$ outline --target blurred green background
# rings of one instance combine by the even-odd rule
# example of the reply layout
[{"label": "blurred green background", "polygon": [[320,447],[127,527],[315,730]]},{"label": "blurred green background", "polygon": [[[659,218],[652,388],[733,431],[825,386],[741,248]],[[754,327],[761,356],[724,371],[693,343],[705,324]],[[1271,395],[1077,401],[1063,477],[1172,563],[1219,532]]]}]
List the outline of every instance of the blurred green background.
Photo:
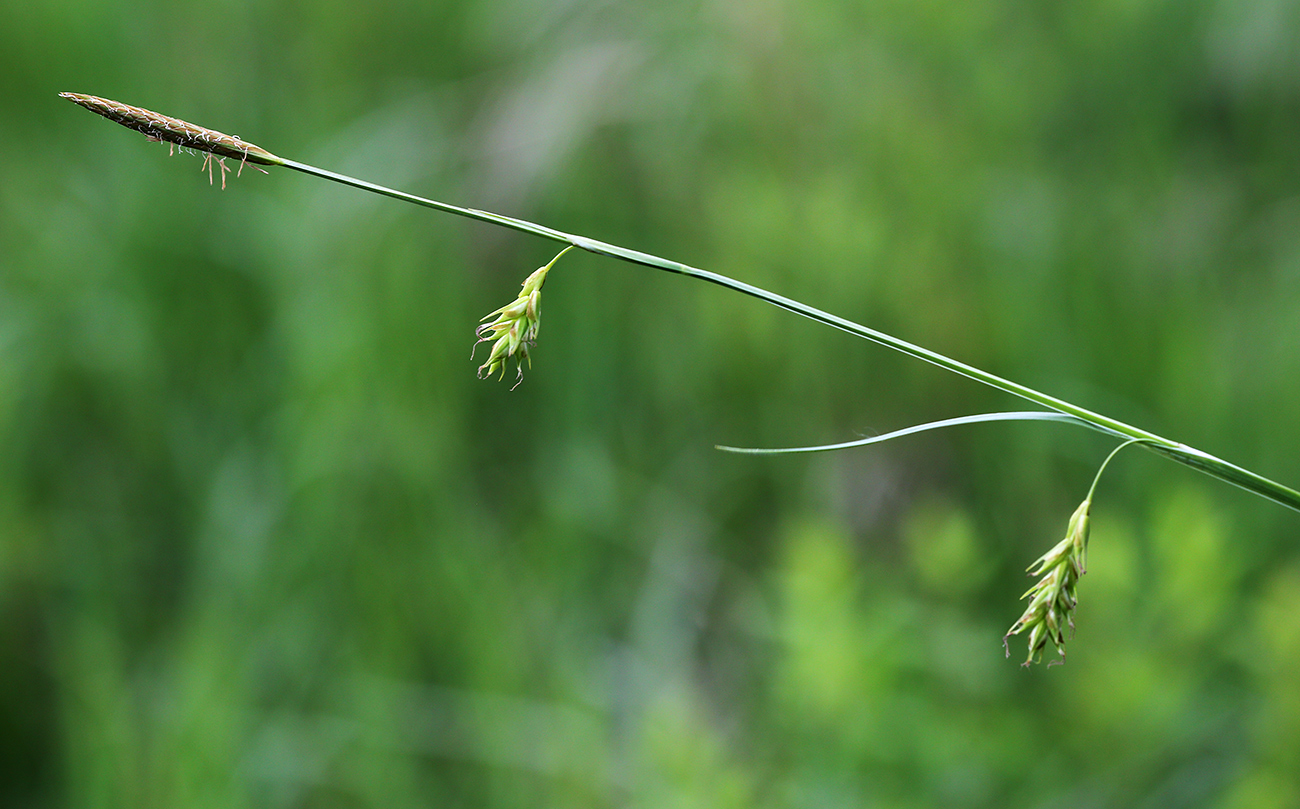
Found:
[{"label": "blurred green background", "polygon": [[1111,443],[1057,424],[981,424],[838,454],[783,459],[723,456],[713,443],[770,446],[828,442],[1021,403],[965,380],[718,288],[584,254],[567,255],[548,279],[534,367],[519,388],[474,379],[473,326],[555,253],[555,245],[278,170],[211,188],[199,165],[57,98],[60,90],[100,94],[242,136],[281,155],[451,202],[498,211],[730,274],[1206,450],[1295,487],[1300,481],[1300,4],[1286,0],[1116,0],[1088,3],[799,0],[513,0],[227,3],[0,0],[0,144],[0,803],[7,807],[1300,807],[1300,516],[1138,450],[1120,456],[1098,490],[1089,570],[1067,666],[1022,670],[1023,638],[1005,661],[1000,638],[1021,612],[1025,566],[1057,541]]}]

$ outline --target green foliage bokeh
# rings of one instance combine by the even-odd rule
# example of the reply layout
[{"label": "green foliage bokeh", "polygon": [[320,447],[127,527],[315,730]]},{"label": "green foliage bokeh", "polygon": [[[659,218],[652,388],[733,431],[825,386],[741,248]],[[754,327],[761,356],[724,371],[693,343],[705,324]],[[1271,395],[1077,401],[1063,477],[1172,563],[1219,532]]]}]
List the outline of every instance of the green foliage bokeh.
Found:
[{"label": "green foliage bokeh", "polygon": [[1002,657],[1001,636],[1020,613],[1025,566],[1059,539],[1109,445],[1097,435],[1053,424],[983,424],[828,456],[767,458],[723,456],[711,446],[819,444],[1019,403],[970,382],[716,288],[585,254],[566,256],[548,278],[534,366],[519,388],[476,380],[469,354],[478,317],[507,302],[555,246],[283,171],[242,173],[223,193],[183,157],[56,98],[60,90],[98,94],[239,135],[278,154],[435,198],[520,217],[745,279],[1298,485],[1300,350],[1300,4],[1267,0],[1074,4],[802,1],[610,2],[109,3],[0,1],[0,94],[0,648],[0,804],[17,807],[1018,806],[1288,807],[1300,804],[1300,517],[1136,450],[1117,459],[1098,490],[1088,571],[1067,666],[1026,671]]}]

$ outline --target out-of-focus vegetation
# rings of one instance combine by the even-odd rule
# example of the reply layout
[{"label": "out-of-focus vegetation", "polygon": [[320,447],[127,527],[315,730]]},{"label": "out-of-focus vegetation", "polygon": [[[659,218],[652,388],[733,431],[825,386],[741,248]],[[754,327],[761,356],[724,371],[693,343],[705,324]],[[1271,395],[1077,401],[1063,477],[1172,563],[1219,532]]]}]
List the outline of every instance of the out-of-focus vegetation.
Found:
[{"label": "out-of-focus vegetation", "polygon": [[667,2],[86,3],[1,1],[0,234],[0,803],[12,807],[1031,806],[1285,807],[1300,804],[1300,516],[1135,450],[1119,458],[1097,492],[1089,564],[1067,666],[1026,671],[1002,657],[1001,636],[1023,609],[1024,567],[1059,539],[1110,445],[1091,433],[1051,424],[989,424],[821,457],[725,457],[710,446],[819,443],[1017,404],[967,381],[710,286],[574,253],[551,272],[533,370],[518,389],[474,379],[473,327],[555,252],[552,245],[277,170],[210,188],[198,165],[57,99],[58,91],[91,92],[237,134],[275,152],[429,196],[515,215],[744,278],[1209,451],[1293,486],[1300,482],[1300,41],[1300,4],[1276,1],[1054,3],[725,0]]}]

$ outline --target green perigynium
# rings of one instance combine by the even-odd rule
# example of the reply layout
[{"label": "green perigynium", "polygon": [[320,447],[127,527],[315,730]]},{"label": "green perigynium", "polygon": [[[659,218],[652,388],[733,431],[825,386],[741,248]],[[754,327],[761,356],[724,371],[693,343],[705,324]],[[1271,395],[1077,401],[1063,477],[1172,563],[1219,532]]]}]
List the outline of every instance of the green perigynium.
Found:
[{"label": "green perigynium", "polygon": [[555,256],[551,261],[528,276],[523,283],[518,298],[481,319],[486,322],[476,328],[477,345],[484,342],[492,342],[489,358],[478,369],[479,379],[490,377],[500,371],[503,379],[507,362],[514,358],[517,371],[516,387],[522,380],[523,364],[526,360],[531,368],[530,348],[535,344],[540,326],[540,292],[549,271],[559,258],[572,247],[568,247]]},{"label": "green perigynium", "polygon": [[[1066,537],[1029,567],[1029,574],[1041,578],[1021,597],[1031,599],[1025,611],[1003,638],[1008,658],[1010,654],[1008,638],[1029,631],[1028,654],[1024,667],[1040,660],[1042,651],[1050,638],[1062,659],[1065,655],[1065,626],[1074,631],[1073,612],[1078,605],[1077,588],[1079,579],[1086,571],[1086,554],[1089,530],[1089,516],[1092,500],[1091,492],[1070,518]],[[1063,659],[1051,663],[1064,663]]]}]

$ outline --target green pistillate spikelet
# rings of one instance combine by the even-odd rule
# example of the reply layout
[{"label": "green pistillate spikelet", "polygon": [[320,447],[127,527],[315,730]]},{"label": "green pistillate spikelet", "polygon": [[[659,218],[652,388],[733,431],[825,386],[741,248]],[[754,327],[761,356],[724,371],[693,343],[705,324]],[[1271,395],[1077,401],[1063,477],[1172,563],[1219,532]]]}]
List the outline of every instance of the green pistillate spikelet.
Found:
[{"label": "green pistillate spikelet", "polygon": [[514,358],[517,371],[517,379],[512,389],[522,381],[523,364],[526,360],[531,368],[530,348],[535,345],[540,326],[540,293],[549,271],[569,247],[559,253],[547,264],[530,274],[522,285],[521,291],[514,301],[486,315],[481,321],[492,320],[477,327],[476,332],[478,339],[474,346],[486,342],[493,342],[488,359],[478,369],[479,379],[488,378],[500,371],[503,379],[507,362]]},{"label": "green pistillate spikelet", "polygon": [[199,126],[145,109],[90,95],[64,92],[60,96],[115,122],[142,133],[151,141],[168,143],[172,146],[205,154],[204,168],[208,171],[211,183],[214,162],[221,169],[223,189],[225,186],[225,174],[229,170],[224,161],[228,158],[240,161],[240,172],[244,163],[267,165],[282,165],[283,161],[269,151],[233,136]]},{"label": "green pistillate spikelet", "polygon": [[1062,659],[1048,663],[1064,663],[1065,626],[1074,634],[1073,613],[1078,604],[1077,583],[1086,570],[1086,554],[1089,529],[1089,516],[1092,500],[1091,494],[1075,511],[1069,521],[1066,537],[1029,567],[1029,574],[1040,578],[1022,597],[1031,599],[1026,609],[1004,637],[1004,647],[1009,658],[1008,638],[1029,630],[1028,655],[1024,667],[1040,660],[1042,651],[1050,638]]}]

